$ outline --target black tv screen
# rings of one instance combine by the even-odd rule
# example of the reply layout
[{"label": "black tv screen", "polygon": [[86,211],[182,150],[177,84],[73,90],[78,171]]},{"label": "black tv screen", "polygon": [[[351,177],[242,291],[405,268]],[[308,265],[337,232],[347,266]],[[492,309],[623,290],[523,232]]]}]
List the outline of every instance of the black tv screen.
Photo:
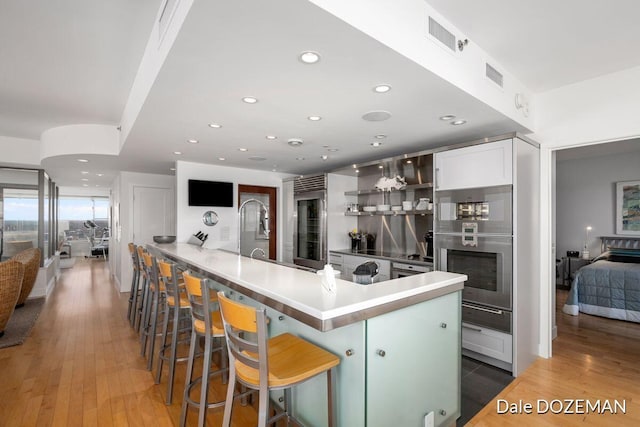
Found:
[{"label": "black tv screen", "polygon": [[188,200],[189,206],[222,207],[233,207],[233,183],[229,182],[208,181],[200,180],[190,180],[188,182]]}]

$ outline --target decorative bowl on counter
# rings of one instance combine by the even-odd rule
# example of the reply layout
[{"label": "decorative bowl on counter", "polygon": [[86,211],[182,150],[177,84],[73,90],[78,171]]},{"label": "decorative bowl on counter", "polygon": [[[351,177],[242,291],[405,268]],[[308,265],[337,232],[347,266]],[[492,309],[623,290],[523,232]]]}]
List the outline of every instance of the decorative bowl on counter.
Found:
[{"label": "decorative bowl on counter", "polygon": [[176,236],[162,235],[156,235],[158,236],[153,236],[153,239],[155,243],[163,244],[164,243],[171,243],[175,242],[176,238]]},{"label": "decorative bowl on counter", "polygon": [[376,210],[376,206],[364,206],[363,209],[363,211],[368,212],[375,212]]},{"label": "decorative bowl on counter", "polygon": [[380,204],[382,205],[377,205],[377,211],[389,211],[391,208],[392,207],[388,204]]}]

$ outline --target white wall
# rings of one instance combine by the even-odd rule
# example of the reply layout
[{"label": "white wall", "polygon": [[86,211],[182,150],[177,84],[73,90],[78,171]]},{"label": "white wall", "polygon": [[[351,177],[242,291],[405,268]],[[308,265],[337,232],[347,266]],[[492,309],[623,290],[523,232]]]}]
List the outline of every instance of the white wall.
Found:
[{"label": "white wall", "polygon": [[4,136],[0,136],[0,151],[2,155],[0,159],[0,164],[5,165],[12,165],[26,167],[40,167],[40,141],[27,139]]},{"label": "white wall", "polygon": [[615,200],[616,194],[615,183],[619,181],[640,180],[640,151],[633,153],[618,154],[592,158],[586,158],[562,161],[557,162],[556,169],[557,196],[556,215],[556,242],[559,256],[565,256],[567,250],[582,250],[582,246],[586,237],[585,227],[593,226],[588,248],[592,257],[600,254],[600,242],[598,237],[615,235]]},{"label": "white wall", "polygon": [[[134,222],[133,199],[133,191],[135,186],[141,186],[159,188],[168,188],[175,192],[175,177],[167,175],[147,174],[128,172],[121,172],[112,184],[112,203],[114,219],[117,223],[112,232],[112,237],[110,242],[109,257],[110,266],[113,277],[119,282],[119,288],[122,293],[130,290],[132,275],[131,259],[128,248],[128,243],[133,241],[133,226]],[[144,244],[149,242],[133,242],[137,244]],[[143,218],[135,218],[137,222]]]},{"label": "white wall", "polygon": [[[238,214],[237,196],[238,192],[238,184],[277,187],[277,211],[282,213],[282,180],[293,175],[287,174],[213,165],[182,161],[176,163],[177,242],[187,242],[192,235],[199,231],[209,235],[205,248],[220,248],[237,252]],[[234,182],[234,207],[196,207],[188,206],[188,179]],[[219,215],[219,223],[212,227],[205,226],[202,221],[202,214],[209,210],[213,210]],[[277,241],[282,243],[283,217],[279,214],[277,220],[278,233]],[[282,260],[282,244],[278,243],[277,259]]]}]

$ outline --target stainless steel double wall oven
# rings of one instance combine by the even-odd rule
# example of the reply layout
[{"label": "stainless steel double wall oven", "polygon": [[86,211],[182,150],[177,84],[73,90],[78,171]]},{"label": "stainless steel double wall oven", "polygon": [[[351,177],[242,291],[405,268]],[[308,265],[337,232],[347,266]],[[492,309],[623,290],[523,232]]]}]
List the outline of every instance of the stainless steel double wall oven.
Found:
[{"label": "stainless steel double wall oven", "polygon": [[462,316],[463,322],[511,333],[513,266],[513,254],[512,185],[482,188],[442,191],[438,192],[435,223],[436,233],[437,262],[440,270],[464,274],[468,276],[463,292]]}]

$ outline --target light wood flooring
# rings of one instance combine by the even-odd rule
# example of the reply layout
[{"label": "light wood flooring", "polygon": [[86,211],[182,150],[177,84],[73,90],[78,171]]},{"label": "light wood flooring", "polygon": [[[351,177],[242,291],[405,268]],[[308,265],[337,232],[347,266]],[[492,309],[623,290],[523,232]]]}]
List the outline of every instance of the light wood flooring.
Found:
[{"label": "light wood flooring", "polygon": [[[79,259],[74,268],[62,270],[62,277],[46,304],[31,334],[23,345],[0,349],[0,426],[89,426],[93,425],[118,426],[170,426],[178,424],[185,369],[184,365],[178,365],[174,403],[168,407],[164,403],[166,375],[160,385],[156,385],[140,354],[138,337],[125,319],[128,295],[116,292],[104,261]],[[496,397],[514,404],[521,400],[534,403],[539,399],[616,399],[626,401],[626,415],[530,415],[497,414],[495,399],[466,424],[472,426],[505,426],[640,425],[640,325],[585,315],[574,317],[558,313],[559,336],[553,343],[554,358],[540,359]],[[234,426],[241,427],[256,425],[255,411],[250,405],[234,411]],[[220,409],[209,411],[207,425],[219,427],[221,420]],[[194,410],[189,413],[188,425],[196,425],[197,418]],[[567,295],[559,292],[558,305],[562,304]]]},{"label": "light wood flooring", "polygon": [[[154,377],[146,368],[146,361],[140,354],[138,335],[132,330],[126,318],[128,295],[116,292],[107,266],[102,259],[78,259],[73,268],[62,270],[62,276],[46,303],[30,335],[23,345],[0,349],[0,426],[142,426],[157,427],[178,425],[186,366],[180,363],[177,369],[173,404],[168,406],[164,403],[166,387],[166,369],[160,385],[154,384]],[[232,425],[239,427],[257,425],[256,411],[250,406],[235,405]],[[211,426],[220,426],[222,418],[222,410],[211,409],[206,423]],[[188,415],[188,425],[197,425],[197,412],[193,408]],[[220,400],[224,397],[221,389]]]},{"label": "light wood flooring", "polygon": [[[568,295],[568,291],[557,291],[557,314],[558,336],[553,342],[553,357],[549,359],[539,359],[507,387],[469,422],[468,426],[640,426],[640,324],[609,319],[583,314],[572,316],[562,313],[561,308]],[[549,403],[555,399],[588,399],[592,402],[617,399],[626,403],[626,414],[551,414],[536,414],[538,398]],[[533,403],[533,414],[498,414],[498,398],[517,405],[520,400]],[[542,402],[540,408],[544,412],[546,403]],[[577,410],[574,403],[572,409]]]}]

